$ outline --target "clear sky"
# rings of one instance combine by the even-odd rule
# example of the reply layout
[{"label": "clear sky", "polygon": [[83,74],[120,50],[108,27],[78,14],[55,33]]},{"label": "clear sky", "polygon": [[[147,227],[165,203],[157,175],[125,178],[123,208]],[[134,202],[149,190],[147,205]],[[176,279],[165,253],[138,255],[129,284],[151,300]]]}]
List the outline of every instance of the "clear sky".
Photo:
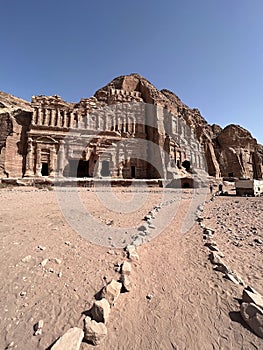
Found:
[{"label": "clear sky", "polygon": [[215,123],[224,126],[230,123],[238,124],[248,129],[263,144],[262,126],[263,74],[263,0],[135,0],[131,1],[119,0],[102,0],[98,1],[86,0],[47,0],[43,1],[29,0],[0,0],[0,90],[30,100],[32,95],[44,94],[49,95],[57,94],[68,101],[78,102],[82,97],[90,97],[96,90],[105,85],[117,76],[132,73],[139,73],[149,80],[159,89],[166,88],[175,92],[187,106],[198,108],[209,123]]}]

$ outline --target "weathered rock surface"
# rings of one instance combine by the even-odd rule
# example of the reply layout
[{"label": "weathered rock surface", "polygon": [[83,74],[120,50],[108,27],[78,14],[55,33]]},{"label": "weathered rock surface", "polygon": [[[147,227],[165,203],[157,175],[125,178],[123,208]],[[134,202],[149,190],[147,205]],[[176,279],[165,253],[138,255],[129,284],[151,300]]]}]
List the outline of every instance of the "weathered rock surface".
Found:
[{"label": "weathered rock surface", "polygon": [[108,301],[104,298],[103,299],[95,301],[91,310],[92,319],[98,322],[107,323],[110,313],[110,305]]},{"label": "weathered rock surface", "polygon": [[[198,109],[188,107],[172,92],[166,89],[159,90],[147,80],[138,74],[132,74],[115,78],[108,84],[99,90],[91,97],[87,99],[81,99],[79,103],[68,103],[58,96],[33,96],[31,103],[0,91],[0,177],[21,177],[26,173],[27,167],[28,138],[27,132],[33,127],[31,123],[33,112],[33,107],[44,108],[49,111],[60,110],[64,113],[78,113],[82,116],[95,111],[99,108],[117,103],[137,101],[160,106],[180,119],[185,121],[194,133],[197,139],[203,147],[209,174],[217,177],[222,176],[227,177],[262,178],[263,170],[263,146],[259,145],[249,132],[240,126],[231,124],[223,129],[217,125],[209,125],[203,117]],[[153,120],[154,127],[150,131],[150,139],[167,150],[167,137],[166,122],[160,127],[158,120]],[[148,167],[147,173],[150,178],[159,177],[158,171]]]},{"label": "weathered rock surface", "polygon": [[122,284],[113,279],[102,289],[101,293],[101,297],[106,299],[112,307],[113,304],[114,305],[115,302],[119,296],[122,286]]},{"label": "weathered rock surface", "polygon": [[124,274],[122,274],[120,278],[120,282],[122,283],[122,288],[124,292],[129,292],[131,290],[132,286],[131,280],[130,280],[129,276],[128,276]]},{"label": "weathered rock surface", "polygon": [[121,270],[122,274],[126,275],[130,275],[131,271],[131,264],[129,262],[125,261],[124,261],[121,267]]},{"label": "weathered rock surface", "polygon": [[202,116],[199,110],[195,108],[191,109],[181,101],[179,97],[172,92],[166,89],[160,91],[147,80],[138,74],[133,74],[126,76],[121,76],[114,79],[107,85],[96,92],[95,96],[98,100],[110,104],[117,102],[111,98],[107,92],[109,88],[113,88],[133,92],[139,92],[142,100],[147,103],[161,106],[170,111],[175,115],[181,117],[186,121],[187,125],[194,129],[197,138],[204,147],[209,174],[213,176],[236,177],[247,177],[262,178],[263,168],[262,164],[263,154],[263,147],[259,145],[247,130],[237,125],[230,125],[223,129],[217,125],[209,125]]},{"label": "weathered rock surface", "polygon": [[243,291],[242,298],[243,302],[249,303],[253,303],[257,305],[263,309],[263,300],[262,296],[258,293],[256,292],[252,292],[248,290],[245,288]]},{"label": "weathered rock surface", "polygon": [[242,303],[240,311],[241,315],[244,320],[254,332],[256,334],[260,337],[263,338],[263,310],[258,306],[252,303]]},{"label": "weathered rock surface", "polygon": [[84,334],[83,330],[77,327],[73,327],[68,330],[63,336],[58,339],[56,343],[52,346],[51,350],[77,350],[79,349],[84,336]]},{"label": "weathered rock surface", "polygon": [[84,320],[84,339],[94,345],[99,345],[104,339],[107,335],[107,329],[104,323],[98,322],[94,321],[96,320],[91,320],[91,318],[87,316]]}]

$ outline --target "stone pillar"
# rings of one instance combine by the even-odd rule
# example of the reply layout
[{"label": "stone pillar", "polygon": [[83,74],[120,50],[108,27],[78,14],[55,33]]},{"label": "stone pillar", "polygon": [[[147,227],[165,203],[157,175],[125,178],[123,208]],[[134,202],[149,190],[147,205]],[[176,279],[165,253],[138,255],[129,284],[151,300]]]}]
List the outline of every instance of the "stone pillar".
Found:
[{"label": "stone pillar", "polygon": [[50,124],[50,116],[51,112],[50,109],[46,109],[45,112],[45,126],[49,126]]},{"label": "stone pillar", "polygon": [[32,121],[32,125],[35,125],[37,122],[38,110],[39,109],[35,107],[33,111]]},{"label": "stone pillar", "polygon": [[28,141],[27,153],[26,164],[26,171],[25,176],[27,177],[34,176],[34,161],[33,146],[32,142],[33,142],[32,138],[29,138]]},{"label": "stone pillar", "polygon": [[68,114],[66,110],[63,111],[64,118],[63,123],[63,127],[66,127],[64,128],[68,127]]},{"label": "stone pillar", "polygon": [[59,109],[57,109],[57,126],[60,127],[62,126],[62,118],[61,113]]},{"label": "stone pillar", "polygon": [[70,112],[70,120],[69,127],[72,128],[74,127],[74,112]]},{"label": "stone pillar", "polygon": [[55,177],[56,161],[56,152],[55,145],[52,145],[50,151],[50,157],[49,172],[49,176],[51,177]]},{"label": "stone pillar", "polygon": [[42,165],[41,162],[41,148],[40,144],[37,143],[36,146],[36,176],[40,176],[42,175],[41,172]]},{"label": "stone pillar", "polygon": [[62,177],[63,175],[64,165],[65,153],[65,149],[63,148],[65,148],[64,144],[65,146],[65,142],[66,141],[62,140],[61,139],[60,144],[58,158],[58,176]]},{"label": "stone pillar", "polygon": [[42,125],[43,123],[43,108],[39,108],[38,113],[38,125]]},{"label": "stone pillar", "polygon": [[57,126],[55,125],[56,119],[56,110],[52,109],[51,112],[51,119],[50,126],[55,127],[53,126]]}]

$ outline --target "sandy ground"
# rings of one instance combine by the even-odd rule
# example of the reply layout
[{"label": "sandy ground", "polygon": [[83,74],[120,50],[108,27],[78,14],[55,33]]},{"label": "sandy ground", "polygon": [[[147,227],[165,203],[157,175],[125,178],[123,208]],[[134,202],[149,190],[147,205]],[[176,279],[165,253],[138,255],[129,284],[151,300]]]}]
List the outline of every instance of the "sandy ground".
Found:
[{"label": "sandy ground", "polygon": [[[123,250],[109,246],[101,246],[90,242],[73,230],[60,210],[55,191],[34,190],[26,188],[0,189],[1,278],[0,283],[0,327],[1,333],[0,348],[4,349],[12,340],[18,350],[46,349],[71,326],[83,327],[83,312],[91,308],[95,295],[103,286],[105,282],[118,275],[114,270],[114,264],[122,262],[125,256]],[[263,349],[263,340],[252,333],[241,320],[239,313],[239,301],[242,291],[242,287],[224,279],[221,273],[214,272],[208,258],[208,250],[203,244],[201,227],[196,223],[185,235],[180,232],[192,201],[192,190],[184,190],[173,219],[159,235],[137,249],[141,260],[133,264],[131,278],[133,285],[131,292],[122,294],[112,309],[108,326],[108,335],[103,344],[95,348],[100,350],[127,349],[143,350],[152,349],[185,349],[189,350],[204,349]],[[241,275],[245,282],[263,293],[262,254],[263,247],[254,242],[255,238],[262,236],[262,198],[219,197],[213,202],[209,202],[203,214],[205,224],[216,229],[215,238],[230,267]],[[162,201],[162,190],[154,190],[145,197],[145,201],[132,213],[124,213],[105,208],[93,190],[81,189],[80,196],[86,209],[104,225],[105,234],[109,239],[111,227],[136,227],[147,212]],[[129,189],[115,189],[115,194],[120,200],[128,202],[132,195]],[[40,318],[44,320],[43,335],[33,337],[33,326]],[[156,220],[166,221],[167,213],[165,208]],[[91,345],[82,342],[81,350],[92,349]],[[39,263],[48,258],[47,264],[43,268]],[[174,198],[175,194],[171,190],[166,198]],[[153,296],[150,301],[146,297],[149,293]],[[21,260],[29,255],[28,261]]]}]

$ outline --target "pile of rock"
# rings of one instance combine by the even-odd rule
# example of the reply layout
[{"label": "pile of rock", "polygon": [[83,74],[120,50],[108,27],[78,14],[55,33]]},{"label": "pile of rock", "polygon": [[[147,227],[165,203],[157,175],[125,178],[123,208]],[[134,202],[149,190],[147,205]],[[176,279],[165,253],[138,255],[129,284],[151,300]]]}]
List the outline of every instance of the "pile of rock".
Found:
[{"label": "pile of rock", "polygon": [[263,298],[260,293],[258,293],[255,289],[248,286],[243,291],[242,299],[242,303],[240,308],[240,312],[243,319],[253,331],[255,334],[262,338],[263,338]]},{"label": "pile of rock", "polygon": [[[86,316],[84,320],[84,329],[76,327],[70,328],[62,337],[61,336],[51,348],[53,350],[63,350],[65,349],[78,350],[83,340],[93,345],[100,345],[107,335],[107,329],[106,325],[109,318],[111,309],[115,304],[121,292],[130,292],[132,284],[131,285],[130,276],[132,269],[131,262],[124,260],[119,268],[120,277],[117,281],[113,279],[102,288],[97,295],[97,300],[95,300],[92,307],[89,312],[89,316]],[[127,255],[127,259],[134,261],[138,260],[139,258],[135,245],[128,245],[125,249]]]}]

